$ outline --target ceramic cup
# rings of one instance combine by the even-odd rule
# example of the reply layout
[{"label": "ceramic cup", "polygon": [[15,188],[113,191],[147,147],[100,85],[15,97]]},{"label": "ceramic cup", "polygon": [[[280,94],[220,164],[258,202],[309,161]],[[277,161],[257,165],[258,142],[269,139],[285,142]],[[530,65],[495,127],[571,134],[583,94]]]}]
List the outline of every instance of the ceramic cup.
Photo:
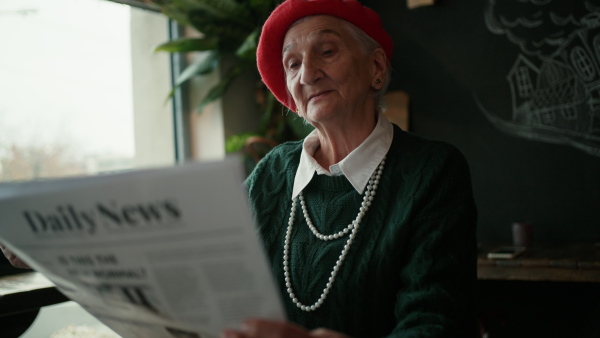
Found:
[{"label": "ceramic cup", "polygon": [[514,222],[512,225],[512,231],[513,245],[520,247],[531,247],[533,243],[533,236],[534,234],[533,229],[533,223],[529,222]]}]

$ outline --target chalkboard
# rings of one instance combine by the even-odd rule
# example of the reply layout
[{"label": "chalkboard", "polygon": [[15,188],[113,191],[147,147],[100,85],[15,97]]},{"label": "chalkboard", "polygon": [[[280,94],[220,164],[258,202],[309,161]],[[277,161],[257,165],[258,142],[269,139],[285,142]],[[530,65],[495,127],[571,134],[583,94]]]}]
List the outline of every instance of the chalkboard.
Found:
[{"label": "chalkboard", "polygon": [[455,145],[464,153],[470,165],[474,192],[479,211],[478,240],[487,243],[511,243],[511,222],[528,221],[535,223],[535,243],[556,243],[568,241],[593,242],[600,241],[600,1],[544,0],[440,0],[433,6],[407,9],[405,0],[390,1],[364,0],[363,4],[379,13],[395,44],[391,90],[405,90],[410,96],[411,131],[428,138],[446,141]]}]

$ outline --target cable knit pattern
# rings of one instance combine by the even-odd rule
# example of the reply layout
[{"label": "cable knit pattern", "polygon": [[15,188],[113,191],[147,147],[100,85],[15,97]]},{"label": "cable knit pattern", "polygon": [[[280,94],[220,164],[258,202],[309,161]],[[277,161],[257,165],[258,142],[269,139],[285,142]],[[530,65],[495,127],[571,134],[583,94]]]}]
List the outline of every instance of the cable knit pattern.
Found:
[{"label": "cable knit pattern", "polygon": [[[302,147],[302,142],[291,142],[279,146],[268,154],[257,166],[246,182],[251,206],[290,320],[307,328],[325,327],[342,332],[352,337],[473,337],[477,335],[472,309],[476,280],[476,212],[466,160],[457,149],[445,143],[426,140],[394,127],[394,138],[373,204],[362,221],[353,244],[340,270],[328,297],[320,308],[311,312],[303,312],[293,304],[286,291],[283,274],[283,245],[291,204],[292,186]],[[317,300],[346,241],[346,236],[327,242],[318,240],[310,231],[299,209],[296,213],[290,248],[291,281],[298,299],[305,304],[312,304]],[[334,233],[344,228],[356,217],[362,198],[344,176],[332,177],[320,175],[314,177],[304,191],[308,211],[317,229],[324,234]]]}]

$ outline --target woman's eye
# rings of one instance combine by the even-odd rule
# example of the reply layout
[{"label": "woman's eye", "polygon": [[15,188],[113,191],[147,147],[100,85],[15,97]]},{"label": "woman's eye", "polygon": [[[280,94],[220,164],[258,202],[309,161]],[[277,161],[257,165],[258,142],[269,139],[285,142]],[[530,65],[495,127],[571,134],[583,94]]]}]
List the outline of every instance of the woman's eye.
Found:
[{"label": "woman's eye", "polygon": [[294,69],[299,67],[299,63],[297,62],[292,62],[289,64],[289,68],[292,69]]},{"label": "woman's eye", "polygon": [[333,54],[333,50],[324,50],[323,53],[323,55],[327,56]]}]

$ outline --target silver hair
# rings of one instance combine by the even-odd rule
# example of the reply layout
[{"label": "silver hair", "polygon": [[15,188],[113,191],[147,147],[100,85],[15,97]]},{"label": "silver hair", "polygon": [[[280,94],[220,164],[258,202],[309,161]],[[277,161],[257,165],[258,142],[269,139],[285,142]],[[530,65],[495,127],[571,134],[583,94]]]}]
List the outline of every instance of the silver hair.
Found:
[{"label": "silver hair", "polygon": [[[360,48],[364,51],[365,55],[368,55],[377,48],[381,48],[381,45],[368,35],[361,29],[355,25],[347,21],[342,19],[342,26],[358,43]],[[386,63],[387,69],[385,77],[383,80],[383,85],[375,94],[375,100],[377,111],[385,111],[386,107],[384,99],[384,95],[391,81],[391,61],[386,59]],[[300,19],[293,23],[288,29],[288,30],[294,26],[313,16],[308,16]],[[290,94],[288,90],[288,100],[293,100]]]},{"label": "silver hair", "polygon": [[[356,40],[361,48],[365,53],[365,55],[369,55],[371,52],[377,48],[381,48],[380,44],[364,32],[364,31],[353,24],[343,19],[342,25]],[[391,67],[390,60],[386,59],[386,63],[387,69],[385,77],[383,80],[383,85],[380,89],[376,91],[375,98],[376,106],[379,110],[384,111],[386,107],[383,97],[390,83],[391,79]]]}]

